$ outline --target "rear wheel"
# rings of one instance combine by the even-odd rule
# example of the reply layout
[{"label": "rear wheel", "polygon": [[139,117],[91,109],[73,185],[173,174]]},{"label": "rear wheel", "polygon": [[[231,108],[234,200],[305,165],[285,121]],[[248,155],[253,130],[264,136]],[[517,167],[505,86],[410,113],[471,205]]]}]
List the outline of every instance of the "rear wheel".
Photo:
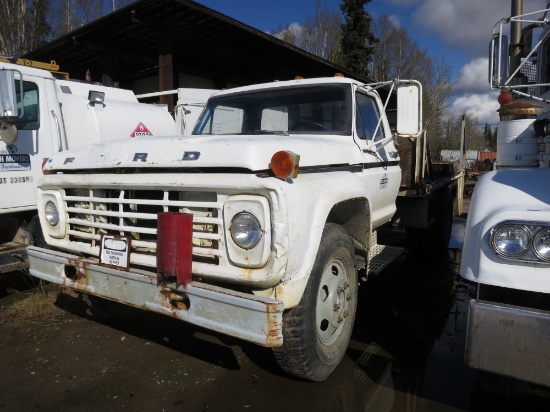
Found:
[{"label": "rear wheel", "polygon": [[357,301],[357,273],[355,264],[353,247],[348,234],[341,226],[329,223],[325,225],[318,254],[306,288],[299,305],[286,312],[283,316],[283,347],[274,349],[277,360],[284,371],[307,380],[318,381],[325,380],[340,362],[346,351],[352,331]]}]

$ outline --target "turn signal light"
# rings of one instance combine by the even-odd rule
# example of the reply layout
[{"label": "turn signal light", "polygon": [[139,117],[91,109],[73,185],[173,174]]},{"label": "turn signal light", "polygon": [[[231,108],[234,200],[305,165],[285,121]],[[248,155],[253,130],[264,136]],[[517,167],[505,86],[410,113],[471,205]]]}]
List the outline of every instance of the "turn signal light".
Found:
[{"label": "turn signal light", "polygon": [[299,168],[299,164],[300,156],[292,152],[288,151],[279,151],[274,154],[271,159],[270,168],[276,177],[283,179],[292,178],[296,178],[298,174]]}]

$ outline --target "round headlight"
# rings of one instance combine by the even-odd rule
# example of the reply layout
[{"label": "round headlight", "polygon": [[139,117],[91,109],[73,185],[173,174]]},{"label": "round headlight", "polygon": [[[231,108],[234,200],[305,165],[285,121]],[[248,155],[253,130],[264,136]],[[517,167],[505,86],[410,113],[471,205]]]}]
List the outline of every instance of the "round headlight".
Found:
[{"label": "round headlight", "polygon": [[48,223],[52,226],[56,226],[59,222],[59,212],[57,207],[55,203],[51,201],[48,201],[45,206],[45,217]]},{"label": "round headlight", "polygon": [[501,255],[507,257],[513,257],[522,255],[528,250],[530,238],[530,234],[527,228],[523,225],[507,224],[500,227],[494,232],[492,242],[494,250]]},{"label": "round headlight", "polygon": [[550,260],[550,228],[545,228],[547,229],[540,230],[536,235],[533,241],[533,248],[536,254],[541,258],[545,260]]},{"label": "round headlight", "polygon": [[261,226],[257,218],[249,212],[242,212],[237,214],[233,217],[230,230],[233,241],[240,247],[247,250],[253,248],[258,244],[262,237],[262,231]]}]

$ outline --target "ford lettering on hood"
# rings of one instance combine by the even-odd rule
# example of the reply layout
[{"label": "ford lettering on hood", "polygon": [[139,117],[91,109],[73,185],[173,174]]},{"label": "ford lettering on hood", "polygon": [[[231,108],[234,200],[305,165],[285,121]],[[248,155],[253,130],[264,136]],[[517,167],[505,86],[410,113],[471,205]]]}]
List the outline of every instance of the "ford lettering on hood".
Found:
[{"label": "ford lettering on hood", "polygon": [[[94,144],[75,150],[58,153],[49,159],[44,167],[44,171],[69,171],[93,169],[146,168],[233,168],[246,169],[255,172],[267,170],[273,153],[283,150],[288,150],[301,154],[301,167],[311,167],[329,165],[349,165],[351,159],[356,159],[356,164],[361,163],[361,152],[352,142],[351,136],[323,136],[323,140],[316,136],[292,136],[276,135],[262,136],[225,135],[223,136],[187,136],[151,138],[135,138],[131,140]],[[355,156],[351,156],[350,147]]]}]

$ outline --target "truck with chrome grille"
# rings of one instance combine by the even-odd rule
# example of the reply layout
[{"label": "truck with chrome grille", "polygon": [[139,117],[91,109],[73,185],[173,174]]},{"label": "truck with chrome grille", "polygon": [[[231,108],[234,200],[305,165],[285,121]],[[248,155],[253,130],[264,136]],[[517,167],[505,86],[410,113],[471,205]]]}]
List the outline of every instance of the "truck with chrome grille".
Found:
[{"label": "truck with chrome grille", "polygon": [[490,392],[508,396],[520,396],[530,383],[550,387],[550,192],[547,187],[550,180],[550,42],[550,5],[541,10],[523,13],[523,1],[511,0],[511,16],[502,19],[494,25],[489,58],[489,82],[492,89],[500,90],[496,169],[482,176],[476,184],[471,201],[466,225],[460,275],[476,284],[476,298],[470,301],[469,305],[465,352],[465,364],[477,370],[481,387]]},{"label": "truck with chrome grille", "polygon": [[153,311],[271,348],[283,370],[307,380],[324,380],[339,363],[347,347],[355,315],[360,269],[365,277],[378,272],[403,249],[377,243],[377,229],[393,222],[410,223],[411,232],[447,247],[453,210],[452,193],[461,172],[444,173],[436,179],[427,173],[425,133],[421,126],[421,84],[411,80],[368,85],[336,75],[332,78],[298,79],[243,87],[217,92],[210,98],[191,135],[99,143],[49,158],[37,194],[41,225],[49,248],[28,247],[31,275],[84,293],[95,312],[116,316],[118,303]]}]

